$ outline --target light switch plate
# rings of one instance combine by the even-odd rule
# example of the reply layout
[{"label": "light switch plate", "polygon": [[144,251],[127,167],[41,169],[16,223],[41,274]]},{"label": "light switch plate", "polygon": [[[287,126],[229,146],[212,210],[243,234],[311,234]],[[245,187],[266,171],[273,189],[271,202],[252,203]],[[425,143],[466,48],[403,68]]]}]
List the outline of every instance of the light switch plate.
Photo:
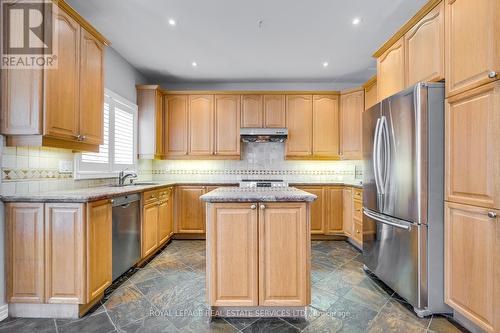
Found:
[{"label": "light switch plate", "polygon": [[59,173],[71,173],[73,170],[73,165],[72,161],[68,160],[63,160],[59,161]]}]

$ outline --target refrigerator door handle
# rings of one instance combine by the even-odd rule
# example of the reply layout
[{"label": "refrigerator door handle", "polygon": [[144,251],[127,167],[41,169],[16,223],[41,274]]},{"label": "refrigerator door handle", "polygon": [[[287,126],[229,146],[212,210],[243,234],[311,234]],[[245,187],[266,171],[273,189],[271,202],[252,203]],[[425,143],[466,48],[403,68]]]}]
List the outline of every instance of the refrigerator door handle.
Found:
[{"label": "refrigerator door handle", "polygon": [[379,222],[385,224],[398,228],[403,229],[408,231],[411,229],[410,226],[404,225],[396,222],[392,222],[386,218],[384,218],[380,217],[373,213],[372,213],[366,209],[363,209],[363,214],[370,218]]},{"label": "refrigerator door handle", "polygon": [[379,118],[378,117],[376,124],[374,136],[373,152],[372,157],[373,155],[373,167],[375,182],[377,193],[380,194],[381,192],[379,181],[379,147],[378,149],[379,144],[380,130],[381,119]]},{"label": "refrigerator door handle", "polygon": [[384,170],[383,177],[380,173],[380,179],[382,183],[381,186],[384,194],[387,190],[387,188],[391,166],[391,159],[390,142],[390,138],[388,125],[387,118],[383,115],[381,125],[381,129],[384,145]]}]

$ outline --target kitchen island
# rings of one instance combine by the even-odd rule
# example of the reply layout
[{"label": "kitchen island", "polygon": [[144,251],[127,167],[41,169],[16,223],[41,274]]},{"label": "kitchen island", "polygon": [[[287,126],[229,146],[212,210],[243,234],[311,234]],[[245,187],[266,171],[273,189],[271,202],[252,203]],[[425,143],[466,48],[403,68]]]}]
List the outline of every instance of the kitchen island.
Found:
[{"label": "kitchen island", "polygon": [[315,195],[292,187],[274,188],[248,188],[226,187],[217,189],[201,196],[201,200],[207,202],[206,244],[207,262],[207,301],[213,313],[224,316],[300,316],[304,309],[310,302],[311,295],[310,276],[310,253],[311,249],[310,230],[310,203],[316,199]]}]

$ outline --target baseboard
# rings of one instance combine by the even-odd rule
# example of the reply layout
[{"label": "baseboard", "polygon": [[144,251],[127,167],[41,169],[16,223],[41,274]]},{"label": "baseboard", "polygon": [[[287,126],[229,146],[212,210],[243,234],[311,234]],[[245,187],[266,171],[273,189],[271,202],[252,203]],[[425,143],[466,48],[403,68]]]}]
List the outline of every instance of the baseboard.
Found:
[{"label": "baseboard", "polygon": [[8,317],[8,304],[3,304],[5,305],[0,306],[0,321],[2,321]]}]

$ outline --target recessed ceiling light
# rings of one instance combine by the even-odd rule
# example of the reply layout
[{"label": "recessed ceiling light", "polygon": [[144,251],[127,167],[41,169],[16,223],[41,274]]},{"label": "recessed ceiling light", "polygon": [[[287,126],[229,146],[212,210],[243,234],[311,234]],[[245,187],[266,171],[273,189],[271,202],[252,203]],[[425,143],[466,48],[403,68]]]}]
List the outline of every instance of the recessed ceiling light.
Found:
[{"label": "recessed ceiling light", "polygon": [[329,63],[325,61],[324,63],[323,61],[323,65],[322,63],[323,67],[328,67]]},{"label": "recessed ceiling light", "polygon": [[176,21],[173,19],[169,19],[168,22],[171,26],[175,26],[176,25]]},{"label": "recessed ceiling light", "polygon": [[198,66],[197,62],[194,62],[193,60],[192,65],[193,67],[197,67]]},{"label": "recessed ceiling light", "polygon": [[357,25],[360,24],[361,20],[359,17],[357,17],[353,19],[352,22],[353,25]]}]

